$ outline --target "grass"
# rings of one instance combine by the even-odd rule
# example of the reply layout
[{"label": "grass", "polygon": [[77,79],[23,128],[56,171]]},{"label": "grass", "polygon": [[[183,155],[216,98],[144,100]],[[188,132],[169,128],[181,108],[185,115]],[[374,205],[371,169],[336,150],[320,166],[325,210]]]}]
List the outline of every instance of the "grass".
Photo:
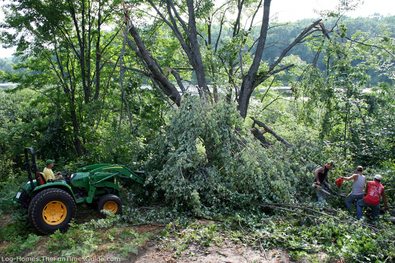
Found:
[{"label": "grass", "polygon": [[2,236],[6,236],[6,246],[1,248],[0,253],[10,257],[22,256],[37,257],[47,256],[50,257],[95,257],[100,256],[105,257],[109,255],[122,259],[126,259],[130,256],[138,253],[140,247],[144,245],[152,236],[151,232],[139,233],[131,227],[124,224],[120,221],[119,217],[114,217],[110,218],[92,220],[88,222],[80,224],[73,223],[67,232],[63,233],[58,231],[51,235],[47,236],[41,236],[31,233],[27,234],[20,231],[16,224],[11,224],[2,228]]}]

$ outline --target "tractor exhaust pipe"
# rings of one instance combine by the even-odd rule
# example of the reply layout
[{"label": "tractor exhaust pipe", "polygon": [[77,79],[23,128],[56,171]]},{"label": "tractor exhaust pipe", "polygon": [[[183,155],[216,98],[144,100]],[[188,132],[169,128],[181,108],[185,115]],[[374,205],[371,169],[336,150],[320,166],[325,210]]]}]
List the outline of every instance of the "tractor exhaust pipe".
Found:
[{"label": "tractor exhaust pipe", "polygon": [[[28,178],[30,182],[31,188],[33,191],[34,187],[32,174],[32,170],[34,174],[35,174],[37,170],[37,166],[35,160],[35,152],[33,148],[31,147],[27,147],[24,149],[25,161],[24,165],[28,174]],[[29,152],[31,155],[31,163],[30,165],[29,156]]]}]

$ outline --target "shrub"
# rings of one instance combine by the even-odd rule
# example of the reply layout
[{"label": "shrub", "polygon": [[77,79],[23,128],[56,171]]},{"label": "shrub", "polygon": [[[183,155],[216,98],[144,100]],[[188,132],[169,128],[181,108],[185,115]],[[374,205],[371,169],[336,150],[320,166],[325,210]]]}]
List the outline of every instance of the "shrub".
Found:
[{"label": "shrub", "polygon": [[6,156],[2,155],[0,155],[0,182],[5,182],[5,181],[14,179],[15,175],[13,169],[13,164],[12,160],[6,158]]}]

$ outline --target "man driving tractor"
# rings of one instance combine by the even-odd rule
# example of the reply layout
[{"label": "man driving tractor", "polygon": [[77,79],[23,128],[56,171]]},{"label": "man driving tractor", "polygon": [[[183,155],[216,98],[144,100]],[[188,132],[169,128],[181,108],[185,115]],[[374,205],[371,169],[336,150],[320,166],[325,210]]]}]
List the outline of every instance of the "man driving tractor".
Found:
[{"label": "man driving tractor", "polygon": [[43,175],[46,182],[55,180],[62,179],[63,178],[60,172],[57,172],[55,175],[52,169],[53,168],[55,164],[54,160],[48,159],[46,162],[46,166],[43,171]]}]

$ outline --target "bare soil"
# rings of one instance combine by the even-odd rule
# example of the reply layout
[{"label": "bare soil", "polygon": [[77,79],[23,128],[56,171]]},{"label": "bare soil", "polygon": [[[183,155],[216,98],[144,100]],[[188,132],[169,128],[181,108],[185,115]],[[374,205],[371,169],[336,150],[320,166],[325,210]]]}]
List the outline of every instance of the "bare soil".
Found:
[{"label": "bare soil", "polygon": [[[202,263],[246,263],[252,262],[275,263],[290,262],[290,258],[287,252],[279,249],[265,250],[259,250],[225,238],[223,242],[219,245],[212,244],[208,247],[203,247],[196,245],[191,245],[180,253],[170,247],[167,241],[155,238],[146,243],[138,249],[137,255],[131,254],[122,262],[151,263],[187,263],[191,262]],[[155,236],[159,235],[164,226],[147,224],[148,225],[128,226],[124,228],[125,232],[129,227],[140,233],[151,233]],[[86,209],[80,209],[76,219],[77,223],[82,223],[100,217],[100,214],[90,207]],[[42,236],[41,241],[33,251],[25,251],[24,257],[39,255],[46,255],[46,245],[48,237]],[[0,227],[4,227],[13,222],[12,215],[3,215],[0,219]],[[107,244],[99,244],[103,253],[98,253],[104,256],[112,256],[117,257],[117,255],[112,255],[110,250],[106,250]],[[9,242],[0,242],[0,254],[7,246]],[[203,224],[209,223],[207,222],[200,222]]]},{"label": "bare soil", "polygon": [[289,256],[285,251],[279,250],[258,250],[241,244],[237,244],[229,240],[227,240],[220,246],[213,245],[203,250],[196,246],[189,246],[181,255],[177,255],[175,251],[170,251],[164,248],[163,244],[153,242],[149,243],[139,255],[135,258],[134,262],[139,263],[187,263],[191,262],[204,263],[247,263],[254,262],[271,263],[290,262]]},{"label": "bare soil", "polygon": [[6,226],[11,223],[12,223],[12,215],[10,214],[0,214],[0,227],[2,228]]}]

